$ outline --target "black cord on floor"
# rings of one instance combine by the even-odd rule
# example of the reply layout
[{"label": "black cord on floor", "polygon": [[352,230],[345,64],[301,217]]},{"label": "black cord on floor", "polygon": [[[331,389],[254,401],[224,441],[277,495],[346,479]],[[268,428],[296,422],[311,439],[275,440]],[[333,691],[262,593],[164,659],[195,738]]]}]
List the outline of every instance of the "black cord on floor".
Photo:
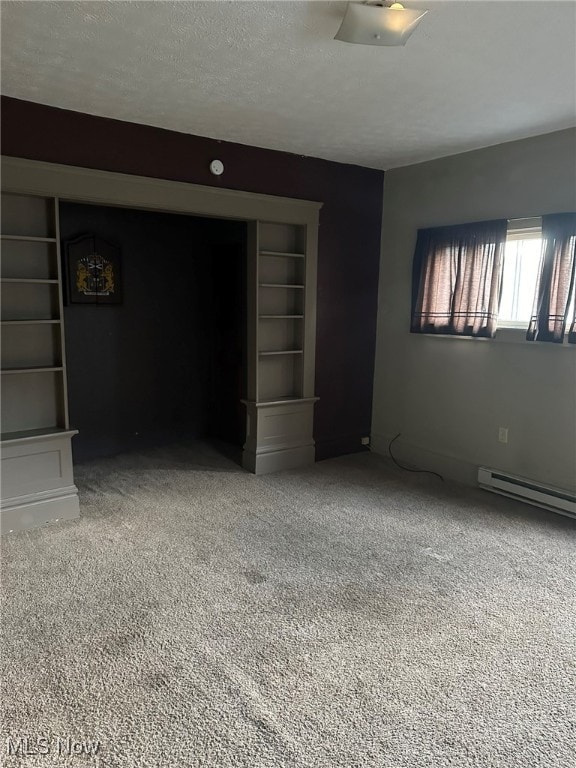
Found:
[{"label": "black cord on floor", "polygon": [[430,474],[437,477],[442,481],[444,481],[443,476],[438,473],[433,471],[410,468],[402,465],[397,461],[392,452],[391,448],[393,443],[400,437],[401,433],[399,433],[389,442],[388,450],[390,457],[395,465],[401,469],[407,471],[417,473],[423,473]]}]

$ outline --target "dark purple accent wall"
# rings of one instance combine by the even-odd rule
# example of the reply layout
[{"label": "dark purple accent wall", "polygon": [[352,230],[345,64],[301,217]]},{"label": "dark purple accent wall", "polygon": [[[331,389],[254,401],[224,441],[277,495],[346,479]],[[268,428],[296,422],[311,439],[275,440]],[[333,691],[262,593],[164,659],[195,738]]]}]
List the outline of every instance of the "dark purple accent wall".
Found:
[{"label": "dark purple accent wall", "polygon": [[[318,271],[316,393],[320,397],[315,414],[315,436],[318,459],[360,450],[360,437],[370,434],[376,321],[383,181],[383,172],[365,168],[195,136],[142,125],[93,116],[15,99],[2,97],[2,154],[56,163],[280,196],[321,201]],[[209,163],[214,157],[224,161],[225,173],[220,178],[209,173]]]}]

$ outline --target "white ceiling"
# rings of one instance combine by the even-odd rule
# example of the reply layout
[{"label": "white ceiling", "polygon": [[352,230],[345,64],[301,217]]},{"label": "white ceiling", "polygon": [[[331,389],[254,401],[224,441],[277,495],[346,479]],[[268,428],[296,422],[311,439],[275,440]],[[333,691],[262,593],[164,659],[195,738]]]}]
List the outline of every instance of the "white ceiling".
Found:
[{"label": "white ceiling", "polygon": [[2,2],[2,90],[6,95],[74,110],[215,138],[384,169],[576,125],[576,5],[575,1],[487,0],[419,0],[404,5],[431,9],[404,49],[351,45],[332,40],[346,9],[346,2],[234,2]]}]

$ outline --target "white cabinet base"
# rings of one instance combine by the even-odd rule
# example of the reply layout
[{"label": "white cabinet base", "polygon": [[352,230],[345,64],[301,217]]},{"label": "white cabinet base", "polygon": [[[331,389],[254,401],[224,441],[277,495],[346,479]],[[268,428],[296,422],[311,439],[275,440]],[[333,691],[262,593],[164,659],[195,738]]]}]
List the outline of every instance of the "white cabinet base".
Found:
[{"label": "white cabinet base", "polygon": [[0,533],[4,533],[36,527],[57,521],[78,518],[80,513],[77,489],[73,481],[71,439],[77,432],[70,430],[50,431],[44,430],[33,433],[15,433],[4,438],[1,445],[2,485],[2,497],[0,501]]},{"label": "white cabinet base", "polygon": [[244,450],[243,455],[243,467],[250,472],[259,475],[271,473],[283,470],[290,469],[314,463],[315,459],[315,446],[311,445],[277,451],[254,454]]},{"label": "white cabinet base", "polygon": [[317,398],[299,399],[261,403],[244,401],[247,411],[247,436],[243,452],[243,467],[254,474],[264,474],[315,463],[315,448],[313,438],[313,409]]}]

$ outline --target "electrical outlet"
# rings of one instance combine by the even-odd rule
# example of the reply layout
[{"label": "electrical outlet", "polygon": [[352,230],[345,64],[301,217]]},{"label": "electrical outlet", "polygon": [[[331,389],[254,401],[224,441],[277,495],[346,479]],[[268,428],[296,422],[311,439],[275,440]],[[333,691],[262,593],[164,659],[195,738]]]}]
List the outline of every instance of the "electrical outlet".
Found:
[{"label": "electrical outlet", "polygon": [[498,438],[499,442],[506,444],[508,441],[508,428],[504,427],[499,427]]},{"label": "electrical outlet", "polygon": [[370,443],[370,438],[368,437],[362,437],[361,440],[361,444],[365,446],[368,446]]}]

